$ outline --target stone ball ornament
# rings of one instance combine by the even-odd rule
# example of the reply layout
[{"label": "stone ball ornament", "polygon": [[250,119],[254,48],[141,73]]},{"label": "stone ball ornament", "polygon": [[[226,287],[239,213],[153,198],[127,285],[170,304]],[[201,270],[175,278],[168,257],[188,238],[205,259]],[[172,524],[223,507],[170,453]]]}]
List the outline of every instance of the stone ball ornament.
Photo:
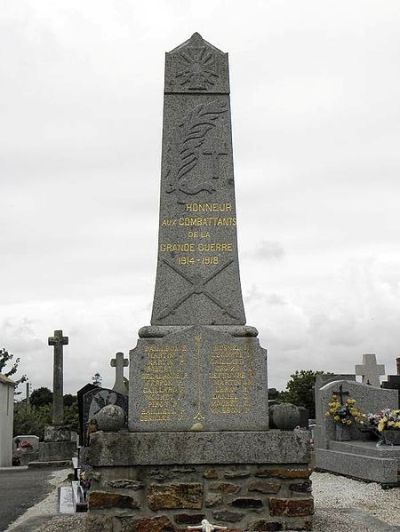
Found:
[{"label": "stone ball ornament", "polygon": [[299,407],[290,403],[282,403],[274,405],[269,408],[271,428],[276,428],[282,430],[292,430],[301,423],[301,415]]},{"label": "stone ball ornament", "polygon": [[97,422],[97,429],[106,432],[116,432],[124,428],[126,421],[126,415],[124,410],[120,406],[116,405],[109,404],[102,408],[94,417]]}]

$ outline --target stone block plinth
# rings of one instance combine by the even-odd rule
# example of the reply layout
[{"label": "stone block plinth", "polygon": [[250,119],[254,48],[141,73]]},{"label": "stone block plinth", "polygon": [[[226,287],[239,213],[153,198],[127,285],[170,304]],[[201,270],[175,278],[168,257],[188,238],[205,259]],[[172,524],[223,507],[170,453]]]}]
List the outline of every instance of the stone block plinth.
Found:
[{"label": "stone block plinth", "polygon": [[313,499],[311,495],[309,433],[305,431],[286,431],[272,430],[261,432],[208,432],[112,433],[98,432],[92,435],[91,444],[83,458],[93,469],[92,486],[89,497],[89,513],[86,531],[93,532],[103,526],[108,526],[107,530],[135,529],[139,524],[149,530],[158,530],[157,526],[165,526],[165,530],[184,531],[188,525],[198,525],[203,518],[232,530],[312,530]]}]

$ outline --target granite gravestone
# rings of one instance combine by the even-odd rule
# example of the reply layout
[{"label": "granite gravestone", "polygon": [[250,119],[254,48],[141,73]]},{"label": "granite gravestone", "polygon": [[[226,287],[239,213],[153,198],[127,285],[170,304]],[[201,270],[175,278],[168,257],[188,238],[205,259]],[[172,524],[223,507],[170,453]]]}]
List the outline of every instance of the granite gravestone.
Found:
[{"label": "granite gravestone", "polygon": [[86,436],[86,427],[83,420],[83,414],[84,410],[83,405],[83,399],[85,394],[90,391],[95,389],[99,389],[99,386],[91,383],[88,383],[80,389],[77,393],[78,408],[79,426],[79,444],[83,446]]},{"label": "granite gravestone", "polygon": [[128,400],[127,396],[110,389],[97,387],[94,389],[90,390],[83,395],[83,409],[82,418],[83,436],[84,443],[86,440],[85,435],[89,421],[93,419],[98,412],[107,405],[116,405],[121,407],[127,416],[128,410]]},{"label": "granite gravestone", "polygon": [[194,34],[192,38],[166,55],[163,142],[157,274],[151,325],[140,330],[138,346],[130,352],[130,408],[129,427],[131,431],[222,430],[264,430],[268,428],[267,378],[266,351],[259,346],[256,328],[246,327],[239,272],[236,229],[237,225],[232,150],[230,105],[227,55]]},{"label": "granite gravestone", "polygon": [[385,408],[394,408],[397,402],[397,393],[393,390],[387,390],[357,382],[353,380],[338,380],[325,383],[320,387],[316,386],[316,424],[314,431],[316,462],[316,467],[336,473],[389,485],[398,481],[398,461],[400,457],[400,451],[387,452],[387,448],[377,447],[375,441],[369,441],[368,433],[360,432],[354,423],[350,427],[351,441],[336,441],[336,426],[332,419],[326,416],[333,393],[343,402],[348,398],[353,398],[356,402],[355,406],[365,413],[376,413]]},{"label": "granite gravestone", "polygon": [[398,406],[400,409],[400,357],[398,357],[397,359],[396,357],[397,374],[395,375],[389,375],[387,376],[387,380],[382,382],[382,388],[389,389],[397,390],[398,394]]}]

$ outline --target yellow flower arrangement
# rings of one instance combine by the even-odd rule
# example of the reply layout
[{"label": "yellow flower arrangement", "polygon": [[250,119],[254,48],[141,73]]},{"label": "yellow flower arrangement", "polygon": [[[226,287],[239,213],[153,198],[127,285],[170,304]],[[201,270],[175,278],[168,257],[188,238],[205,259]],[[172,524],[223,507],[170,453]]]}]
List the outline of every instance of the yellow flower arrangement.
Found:
[{"label": "yellow flower arrangement", "polygon": [[332,418],[335,423],[341,424],[349,426],[354,422],[362,424],[364,420],[365,416],[360,409],[355,406],[356,400],[349,398],[346,400],[344,404],[341,404],[336,394],[333,394],[331,400],[328,404],[328,410],[324,415]]}]

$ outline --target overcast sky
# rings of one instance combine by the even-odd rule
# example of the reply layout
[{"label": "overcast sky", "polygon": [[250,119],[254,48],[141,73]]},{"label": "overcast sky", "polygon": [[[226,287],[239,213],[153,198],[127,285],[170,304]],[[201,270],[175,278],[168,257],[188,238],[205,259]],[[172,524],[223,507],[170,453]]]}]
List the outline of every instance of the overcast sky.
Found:
[{"label": "overcast sky", "polygon": [[207,40],[230,55],[232,115],[241,277],[248,324],[258,328],[261,342],[269,351],[269,384],[282,389],[295,369],[318,369],[351,373],[363,353],[375,353],[388,373],[395,373],[395,357],[400,355],[400,2],[396,0],[275,1],[167,0],[0,0],[0,228],[1,271],[0,278],[0,345],[21,357],[20,371],[28,375],[34,388],[52,385],[52,350],[46,343],[54,329],[62,329],[71,341],[64,351],[65,391],[73,394],[99,370],[105,386],[113,386],[114,374],[108,360],[118,351],[127,352],[136,345],[138,329],[150,321],[156,266],[161,144],[164,54],[198,31]]}]

